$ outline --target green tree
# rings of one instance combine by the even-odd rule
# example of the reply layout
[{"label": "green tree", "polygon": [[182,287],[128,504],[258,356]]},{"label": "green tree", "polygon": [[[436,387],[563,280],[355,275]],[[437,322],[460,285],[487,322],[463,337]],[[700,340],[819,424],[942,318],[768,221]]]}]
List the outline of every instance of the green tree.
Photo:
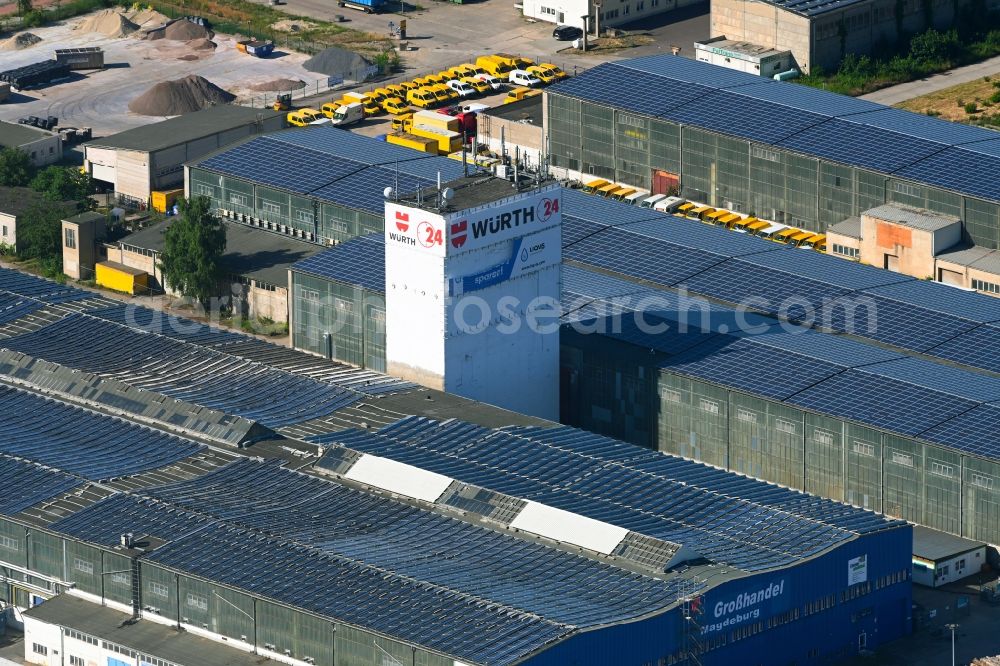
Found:
[{"label": "green tree", "polygon": [[32,5],[31,0],[17,0],[17,14],[23,17],[32,11]]},{"label": "green tree", "polygon": [[226,246],[226,231],[220,219],[211,213],[210,200],[202,195],[189,200],[178,199],[180,215],[165,232],[165,245],[161,257],[160,267],[168,287],[207,306],[209,299],[216,294],[220,270],[220,260]]},{"label": "green tree", "polygon": [[62,255],[61,220],[75,213],[71,205],[39,204],[31,205],[18,219],[17,236],[17,253],[21,258],[37,260],[46,275],[53,277],[62,274]]},{"label": "green tree", "polygon": [[93,191],[93,184],[89,174],[83,173],[74,167],[49,166],[37,173],[30,183],[31,188],[43,194],[46,199],[52,201],[77,201],[79,210],[88,210],[94,208],[94,203],[90,196]]},{"label": "green tree", "polygon": [[31,181],[35,173],[35,168],[26,152],[15,148],[3,148],[0,152],[0,186],[25,186]]}]

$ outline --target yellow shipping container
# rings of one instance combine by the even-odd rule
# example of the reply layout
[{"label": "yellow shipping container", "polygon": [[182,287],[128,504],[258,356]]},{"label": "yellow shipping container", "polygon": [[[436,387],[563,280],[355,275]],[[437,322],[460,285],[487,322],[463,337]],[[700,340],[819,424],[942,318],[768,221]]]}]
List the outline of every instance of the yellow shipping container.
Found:
[{"label": "yellow shipping container", "polygon": [[166,191],[153,191],[151,195],[151,206],[156,212],[164,213],[173,206],[178,198],[182,198],[184,194],[183,188]]},{"label": "yellow shipping container", "polygon": [[117,262],[106,261],[96,264],[96,281],[97,285],[116,291],[131,294],[144,293],[148,291],[148,274],[143,271],[129,267]]},{"label": "yellow shipping container", "polygon": [[435,155],[439,154],[439,140],[417,136],[402,132],[387,134],[386,141],[389,143],[402,146],[423,152]]}]

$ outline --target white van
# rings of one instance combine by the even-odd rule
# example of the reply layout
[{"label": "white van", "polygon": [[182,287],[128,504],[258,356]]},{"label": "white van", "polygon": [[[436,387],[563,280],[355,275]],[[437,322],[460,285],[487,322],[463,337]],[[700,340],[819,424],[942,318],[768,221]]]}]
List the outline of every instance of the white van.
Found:
[{"label": "white van", "polygon": [[780,223],[773,223],[768,226],[751,233],[759,238],[770,239],[774,237],[774,235],[788,228],[788,226]]},{"label": "white van", "polygon": [[542,85],[542,81],[526,70],[515,69],[510,71],[509,76],[509,82],[512,84],[534,88]]},{"label": "white van", "polygon": [[623,198],[622,201],[630,205],[636,205],[647,197],[648,197],[649,192],[638,191]]},{"label": "white van", "polygon": [[645,208],[653,208],[655,204],[664,199],[669,195],[663,194],[656,194],[645,199],[640,203],[640,207]]},{"label": "white van", "polygon": [[458,94],[462,98],[475,96],[476,92],[474,88],[465,82],[453,79],[448,81],[446,85]]},{"label": "white van", "polygon": [[654,204],[653,208],[657,211],[672,214],[683,204],[687,201],[680,197],[667,197]]}]

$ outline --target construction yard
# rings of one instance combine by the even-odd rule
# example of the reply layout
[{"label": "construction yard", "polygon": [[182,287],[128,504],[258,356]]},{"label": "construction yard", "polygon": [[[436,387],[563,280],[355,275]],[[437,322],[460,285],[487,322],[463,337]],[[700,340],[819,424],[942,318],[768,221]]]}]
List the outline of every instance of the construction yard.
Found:
[{"label": "construction yard", "polygon": [[[260,95],[260,85],[277,80],[301,80],[307,89],[325,89],[327,77],[306,70],[302,65],[310,56],[278,50],[269,58],[257,58],[238,51],[233,36],[206,33],[194,24],[177,26],[172,33],[155,39],[143,39],[144,32],[164,23],[165,17],[154,12],[145,11],[124,15],[107,10],[48,27],[32,29],[30,33],[41,40],[24,47],[31,39],[8,39],[1,43],[3,70],[52,59],[55,49],[100,46],[104,51],[105,69],[73,72],[69,79],[14,94],[0,106],[0,119],[14,121],[23,116],[56,116],[62,126],[91,127],[96,137],[161,120],[163,116],[138,114],[129,110],[129,104],[156,84],[196,76],[235,96],[236,102]],[[146,111],[171,110],[170,99],[161,104],[146,105]],[[206,87],[188,85],[196,96]],[[193,92],[184,88],[180,93],[186,95]]]}]

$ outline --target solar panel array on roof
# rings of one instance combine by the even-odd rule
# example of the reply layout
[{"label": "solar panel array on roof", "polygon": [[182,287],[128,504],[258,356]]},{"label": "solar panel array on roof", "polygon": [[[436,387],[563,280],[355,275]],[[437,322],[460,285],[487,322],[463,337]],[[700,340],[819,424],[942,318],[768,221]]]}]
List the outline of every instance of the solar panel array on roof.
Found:
[{"label": "solar panel array on roof", "polygon": [[6,339],[2,344],[7,348],[62,365],[120,380],[130,385],[254,420],[271,427],[278,427],[327,415],[358,400],[362,394],[330,384],[295,375],[211,349],[190,345],[159,335],[144,333],[95,318],[79,315],[71,315],[40,330]]},{"label": "solar panel array on roof", "polygon": [[354,238],[292,265],[291,271],[305,273],[361,287],[377,293],[385,293],[385,248],[384,235],[376,233]]},{"label": "solar panel array on roof", "polygon": [[25,458],[94,480],[103,480],[159,468],[195,454],[204,448],[195,442],[115,418],[71,406],[16,389],[0,386],[0,398],[4,411],[3,426],[0,430],[0,452]]},{"label": "solar panel array on roof", "polygon": [[149,500],[123,494],[115,494],[49,525],[52,530],[93,543],[109,546],[119,545],[122,531],[126,529],[141,542],[143,537],[152,537],[164,541],[171,541],[191,533],[207,525],[210,521],[205,517]]},{"label": "solar panel array on roof", "polygon": [[[775,81],[693,60],[667,55],[653,55],[597,66],[571,79],[554,85],[549,91],[654,117],[658,117],[859,167],[868,168],[993,201],[1000,201],[1000,142],[989,130],[956,124],[793,83]],[[778,5],[808,15],[845,6],[854,0],[769,0]],[[670,90],[670,95],[661,95],[659,103],[648,96],[650,90]],[[726,103],[730,97],[754,101]]]},{"label": "solar panel array on roof", "polygon": [[29,299],[12,294],[6,294],[0,293],[0,325],[14,321],[39,309],[43,306],[43,302],[32,299]]},{"label": "solar panel array on roof", "polygon": [[0,513],[11,516],[15,515],[28,508],[43,501],[53,498],[80,485],[82,481],[69,475],[28,462],[0,455],[0,486],[3,490],[0,494]]},{"label": "solar panel array on roof", "polygon": [[0,268],[0,289],[24,296],[28,296],[44,302],[56,304],[70,301],[83,300],[93,298],[92,293],[59,284],[55,282],[23,273],[12,269]]}]

